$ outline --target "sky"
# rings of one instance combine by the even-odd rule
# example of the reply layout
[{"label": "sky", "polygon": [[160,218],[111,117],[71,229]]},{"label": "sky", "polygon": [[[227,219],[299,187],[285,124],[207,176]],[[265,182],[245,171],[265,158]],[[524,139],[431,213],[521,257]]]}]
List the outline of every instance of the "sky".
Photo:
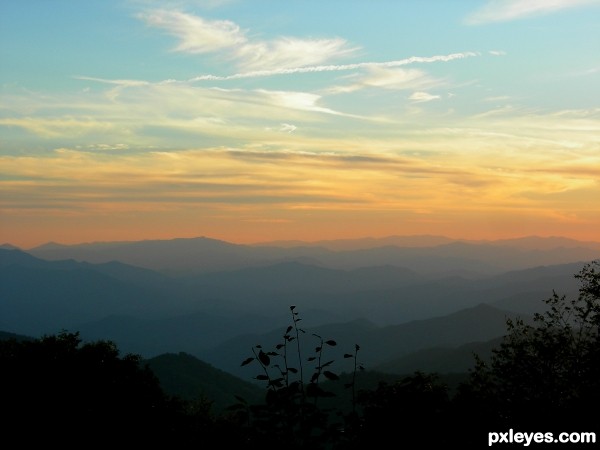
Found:
[{"label": "sky", "polygon": [[137,240],[204,236],[240,243],[295,239],[306,240],[433,234],[466,239],[494,239],[538,235],[600,241],[600,0],[458,0],[454,1],[262,0],[24,0],[0,2],[0,241],[28,248],[51,241],[68,244],[96,241]]}]

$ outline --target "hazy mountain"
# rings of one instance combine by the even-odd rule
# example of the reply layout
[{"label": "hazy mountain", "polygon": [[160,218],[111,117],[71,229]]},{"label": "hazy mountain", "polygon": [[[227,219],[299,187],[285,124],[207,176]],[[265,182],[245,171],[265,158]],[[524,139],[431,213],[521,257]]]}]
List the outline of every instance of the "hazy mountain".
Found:
[{"label": "hazy mountain", "polygon": [[[500,302],[498,307],[530,313],[532,306],[537,310],[542,307],[542,300],[552,295],[552,289],[566,293],[577,292],[577,282],[573,275],[582,267],[583,263],[542,267],[525,271],[473,280],[458,277],[426,278],[411,271],[390,266],[364,268],[346,271],[304,265],[296,263],[286,263],[273,266],[243,269],[197,276],[189,283],[195,291],[201,290],[207,296],[224,299],[233,303],[237,301],[241,312],[251,304],[254,312],[272,315],[274,311],[283,311],[291,304],[334,312],[341,318],[347,320],[363,317],[381,324],[390,324],[445,314],[482,303]],[[522,308],[511,299],[519,298],[523,304]],[[502,301],[512,304],[511,308],[504,307]]]},{"label": "hazy mountain", "polygon": [[89,340],[108,339],[115,341],[125,351],[151,357],[163,353],[179,351],[197,354],[240,334],[264,332],[284,323],[283,319],[253,314],[233,314],[226,316],[205,312],[195,312],[187,314],[149,320],[130,316],[122,316],[112,315],[96,321],[78,324],[77,329],[83,337]]},{"label": "hazy mountain", "polygon": [[600,250],[585,248],[556,248],[548,250],[531,250],[508,246],[455,242],[434,247],[416,248],[401,248],[392,246],[359,250],[338,252],[322,257],[321,261],[324,265],[350,268],[385,264],[408,268],[422,274],[455,274],[459,275],[467,273],[486,275],[496,274],[509,270],[518,270],[536,266],[564,264],[580,261],[589,261],[600,257]]},{"label": "hazy mountain", "polygon": [[3,243],[5,244],[0,245],[0,249],[11,250],[20,250],[19,247],[17,247],[13,245],[7,243]]},{"label": "hazy mountain", "polygon": [[[379,327],[365,320],[358,320],[346,323],[340,323],[308,328],[306,323],[302,322],[305,332],[300,334],[303,359],[311,355],[319,340],[313,334],[321,336],[326,340],[334,339],[338,345],[326,349],[326,359],[335,359],[341,370],[349,370],[349,360],[343,359],[343,353],[352,353],[356,344],[360,346],[359,360],[369,368],[407,355],[416,351],[434,347],[455,347],[472,342],[485,341],[505,335],[506,329],[506,318],[515,317],[514,313],[503,311],[488,305],[481,305],[448,315],[391,326]],[[257,367],[240,367],[240,363],[247,357],[252,355],[252,346],[259,344],[269,350],[282,341],[285,327],[263,334],[244,335],[230,340],[201,355],[202,359],[222,369],[246,379],[250,378],[255,374]],[[293,346],[290,358],[297,358],[297,352]]]},{"label": "hazy mountain", "polygon": [[559,248],[571,249],[574,248],[588,248],[598,250],[600,250],[600,242],[586,241],[582,241],[561,237],[549,237],[530,236],[520,238],[506,239],[491,241],[483,241],[492,245],[504,245],[523,249],[540,250],[549,250]]},{"label": "hazy mountain", "polygon": [[418,370],[425,372],[433,372],[446,374],[451,373],[467,373],[469,369],[473,368],[475,364],[475,354],[485,361],[489,360],[492,354],[492,350],[500,345],[502,337],[483,342],[473,342],[462,345],[455,348],[445,347],[436,347],[423,349],[389,361],[377,365],[372,369],[382,372],[403,375],[412,373]]},{"label": "hazy mountain", "polygon": [[35,339],[29,336],[18,334],[4,331],[0,331],[0,340],[7,340],[14,339],[18,341],[24,341],[24,340],[28,341],[33,339]]},{"label": "hazy mountain", "polygon": [[[3,296],[0,302],[0,325],[12,331],[37,334],[48,331],[55,332],[63,328],[79,327],[94,338],[109,337],[137,352],[154,354],[170,351],[196,351],[242,333],[265,331],[284,321],[288,305],[296,304],[306,311],[315,325],[333,321],[346,321],[363,317],[383,325],[399,323],[449,313],[483,303],[494,303],[500,308],[528,313],[538,310],[554,289],[562,293],[576,293],[577,283],[573,276],[584,264],[580,263],[558,266],[546,266],[477,279],[467,279],[459,276],[425,277],[410,270],[389,265],[348,270],[332,269],[293,262],[172,278],[157,272],[116,262],[96,264],[71,260],[46,261],[17,250],[0,250],[0,292]],[[256,329],[244,325],[256,322]]]},{"label": "hazy mountain", "polygon": [[427,235],[414,235],[412,236],[390,236],[378,238],[338,239],[334,240],[306,241],[295,240],[283,241],[270,241],[253,244],[257,246],[269,246],[289,248],[298,247],[319,247],[336,251],[366,249],[392,246],[409,248],[414,247],[434,247],[457,242],[484,245],[490,245],[507,246],[531,250],[549,250],[559,248],[588,248],[600,250],[600,242],[582,241],[560,237],[548,237],[530,236],[510,239],[490,240],[476,240],[454,239],[443,236]]},{"label": "hazy mountain", "polygon": [[[530,238],[485,242],[450,241],[446,238],[436,237],[393,238],[362,240],[353,247],[343,240],[338,246],[328,243],[337,250],[312,245],[288,247],[240,245],[203,237],[202,238],[125,242],[88,243],[68,246],[53,244],[38,247],[30,250],[33,255],[52,260],[69,258],[96,263],[116,260],[125,263],[173,274],[194,274],[269,265],[292,261],[338,269],[353,269],[362,267],[391,265],[412,270],[422,274],[448,274],[476,276],[496,274],[509,270],[517,270],[535,266],[562,264],[578,261],[589,261],[600,257],[600,244],[578,242],[573,240],[554,238]],[[363,247],[370,242],[377,247]],[[340,250],[350,246],[351,250]]]},{"label": "hazy mountain", "polygon": [[221,412],[229,406],[238,402],[236,396],[241,397],[249,403],[258,403],[264,399],[264,389],[252,383],[243,380],[216,368],[186,353],[180,352],[163,354],[145,361],[153,372],[158,378],[163,389],[167,394],[175,395],[188,400],[196,400],[205,398],[212,402],[211,412]]},{"label": "hazy mountain", "polygon": [[392,246],[409,248],[414,247],[432,247],[450,243],[455,240],[444,236],[424,235],[416,235],[414,236],[391,236],[380,238],[339,239],[335,240],[325,240],[309,242],[301,241],[273,241],[254,244],[256,246],[266,246],[290,248],[297,247],[319,247],[334,251],[355,250]]},{"label": "hazy mountain", "polygon": [[82,322],[98,319],[110,314],[130,314],[142,317],[150,317],[168,309],[170,287],[163,275],[149,273],[141,269],[114,262],[109,264],[95,265],[68,260],[62,261],[45,261],[18,250],[10,250],[0,249],[0,325],[3,329],[36,335],[57,332],[64,328],[71,328]]},{"label": "hazy mountain", "polygon": [[106,262],[115,260],[137,266],[172,274],[205,272],[261,265],[282,261],[287,258],[283,249],[271,248],[258,251],[249,246],[233,244],[223,241],[202,237],[197,238],[183,239],[92,243],[64,246],[42,246],[31,249],[30,253],[38,257],[52,260],[69,258],[96,263]]}]

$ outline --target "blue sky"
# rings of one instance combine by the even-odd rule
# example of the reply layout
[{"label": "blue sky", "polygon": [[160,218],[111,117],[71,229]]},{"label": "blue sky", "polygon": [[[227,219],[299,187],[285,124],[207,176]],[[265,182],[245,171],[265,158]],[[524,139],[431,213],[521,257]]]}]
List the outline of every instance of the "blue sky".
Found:
[{"label": "blue sky", "polygon": [[0,181],[3,185],[0,207],[4,240],[29,245],[49,240],[70,241],[210,235],[228,240],[249,242],[275,238],[309,239],[427,233],[479,238],[561,234],[584,239],[594,239],[600,224],[600,2],[595,0],[343,1],[275,1],[27,0],[0,5]]}]

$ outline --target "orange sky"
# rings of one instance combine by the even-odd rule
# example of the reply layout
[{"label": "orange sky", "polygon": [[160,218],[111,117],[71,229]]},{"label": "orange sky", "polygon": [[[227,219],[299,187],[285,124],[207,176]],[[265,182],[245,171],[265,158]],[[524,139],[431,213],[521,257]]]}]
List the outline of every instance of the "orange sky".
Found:
[{"label": "orange sky", "polygon": [[291,2],[266,2],[251,12],[240,2],[165,1],[161,10],[153,2],[106,2],[41,4],[35,9],[15,1],[3,7],[0,49],[0,241],[28,248],[50,241],[68,243],[206,236],[239,243],[431,234],[467,239],[490,239],[540,235],[600,241],[600,120],[598,54],[598,3],[561,0],[528,8],[523,1],[437,2],[434,15],[426,2],[388,2],[386,9],[355,1],[342,10],[333,2],[302,2],[304,9]]}]

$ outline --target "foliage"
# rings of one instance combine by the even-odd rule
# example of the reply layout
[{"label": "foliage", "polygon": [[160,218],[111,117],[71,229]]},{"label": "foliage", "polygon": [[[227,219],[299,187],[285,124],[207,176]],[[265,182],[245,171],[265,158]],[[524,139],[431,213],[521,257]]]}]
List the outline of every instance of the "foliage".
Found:
[{"label": "foliage", "polygon": [[405,443],[412,442],[412,438],[420,440],[421,445],[428,444],[428,446],[442,444],[448,441],[448,433],[452,428],[453,420],[451,412],[451,405],[447,386],[441,382],[437,374],[427,374],[420,372],[416,372],[412,375],[403,377],[392,383],[380,382],[376,389],[369,391],[361,391],[359,395],[359,403],[361,407],[361,419],[354,424],[358,427],[350,431],[354,434],[345,448],[363,448],[368,445],[382,446],[386,443],[395,441]]},{"label": "foliage", "polygon": [[571,424],[584,429],[586,424],[596,427],[597,416],[588,414],[596,408],[600,399],[600,261],[594,261],[585,265],[575,277],[580,280],[579,297],[570,300],[555,293],[546,301],[548,308],[546,314],[535,314],[534,325],[527,325],[519,320],[507,322],[507,335],[499,348],[495,350],[491,362],[487,365],[478,359],[469,384],[463,387],[461,401],[476,405],[482,420],[512,427],[530,427],[534,426],[562,428]]},{"label": "foliage", "polygon": [[[338,342],[315,334],[307,336],[295,306],[290,306],[291,322],[273,350],[256,345],[242,365],[252,364],[258,369],[255,379],[265,385],[264,402],[252,403],[241,397],[224,414],[216,415],[205,398],[187,401],[165,395],[152,371],[135,355],[120,356],[116,345],[108,340],[83,344],[77,333],[63,333],[32,340],[0,339],[0,393],[6,441],[18,438],[23,446],[42,443],[73,447],[89,446],[91,440],[94,444],[163,445],[172,448],[194,447],[217,442],[221,446],[245,449],[312,449],[352,450],[369,446],[381,449],[391,441],[409,448],[447,448],[456,444],[463,448],[483,448],[487,443],[487,432],[513,429],[523,431],[596,431],[598,426],[595,411],[600,400],[600,261],[592,261],[574,276],[580,281],[579,295],[573,300],[554,293],[547,301],[547,312],[536,315],[532,325],[520,320],[507,320],[507,333],[488,364],[478,357],[467,382],[462,384],[454,396],[438,375],[418,372],[391,382],[380,382],[375,389],[358,389],[357,375],[363,368],[359,360],[359,344],[343,356],[354,361],[352,374],[336,374],[330,351]],[[334,393],[344,391],[351,399],[350,406],[341,410]],[[313,351],[308,355],[303,353],[306,338],[314,341]]]},{"label": "foliage", "polygon": [[199,409],[194,411],[191,403],[186,404],[164,394],[157,379],[147,366],[141,366],[139,356],[129,354],[121,357],[115,344],[107,340],[82,344],[79,334],[64,331],[59,334],[45,336],[40,339],[18,341],[14,339],[0,341],[0,390],[4,437],[17,439],[23,447],[35,444],[59,444],[65,447],[86,447],[90,442],[107,445],[116,442],[131,445],[195,441],[192,430],[206,429],[211,425],[209,417]]},{"label": "foliage", "polygon": [[[340,376],[331,370],[335,360],[327,359],[326,348],[338,346],[334,339],[326,339],[316,334],[311,335],[317,340],[313,355],[304,359],[300,343],[301,337],[307,332],[298,324],[301,320],[295,306],[290,306],[292,324],[287,327],[280,343],[276,345],[274,350],[267,351],[260,345],[255,345],[252,349],[253,355],[243,361],[242,366],[253,363],[258,364],[260,372],[254,378],[264,383],[267,390],[264,404],[256,405],[248,405],[243,399],[231,408],[247,423],[248,446],[264,448],[275,448],[283,445],[287,448],[296,449],[310,448],[315,449],[324,448],[341,439],[344,426],[342,412],[320,407],[319,400],[335,396],[332,392],[323,388],[323,381],[338,381]],[[357,358],[360,347],[356,344],[354,353],[345,353],[344,358],[354,358],[354,374],[351,382],[346,383],[345,387],[353,390],[353,405],[356,371],[363,369]],[[306,380],[305,372],[311,366],[312,372]]]}]

